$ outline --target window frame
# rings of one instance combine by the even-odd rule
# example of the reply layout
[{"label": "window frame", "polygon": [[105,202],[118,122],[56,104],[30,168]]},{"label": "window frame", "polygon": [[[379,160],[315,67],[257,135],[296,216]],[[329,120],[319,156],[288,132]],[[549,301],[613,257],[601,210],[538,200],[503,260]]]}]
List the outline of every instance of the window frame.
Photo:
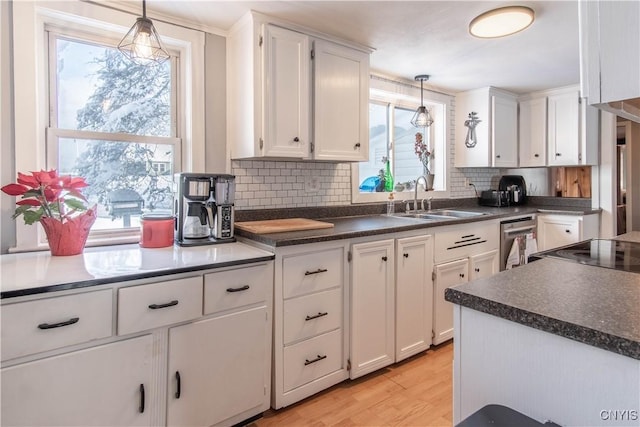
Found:
[{"label": "window frame", "polygon": [[[451,171],[449,147],[450,129],[449,125],[451,106],[451,97],[447,95],[425,90],[424,95],[424,105],[428,107],[433,106],[442,106],[442,117],[434,117],[436,123],[428,128],[430,141],[435,141],[439,132],[442,139],[442,148],[436,150],[436,156],[443,156],[440,165],[446,169],[443,175],[441,171],[435,171],[442,175],[444,190],[430,191],[418,191],[418,199],[426,199],[427,197],[446,198],[450,197],[449,182]],[[400,82],[394,82],[383,79],[396,85],[404,86],[405,90],[394,93],[388,90],[371,88],[370,92],[369,103],[383,104],[392,107],[388,112],[388,131],[390,148],[394,151],[394,121],[393,108],[400,108],[414,110],[420,105],[420,89],[408,84]],[[352,204],[386,202],[389,196],[389,192],[359,192],[360,183],[359,168],[359,163],[351,163],[351,196]],[[414,193],[413,189],[399,193],[393,192],[395,200],[406,200],[413,199]],[[392,153],[391,158],[394,163],[396,158]]]},{"label": "window frame", "polygon": [[[57,2],[35,1],[33,2],[13,2],[13,23],[14,79],[15,96],[14,103],[15,171],[26,172],[47,168],[47,129],[49,124],[48,49],[47,25],[113,39],[119,38],[126,33],[136,19],[134,15],[97,4],[81,2]],[[179,168],[184,171],[205,171],[205,111],[204,86],[205,36],[203,32],[154,20],[154,24],[158,30],[166,47],[176,52],[180,59],[177,63],[177,116],[175,121],[177,134],[182,140]],[[43,250],[48,248],[44,232],[38,225],[26,226],[22,220],[16,220],[16,247],[9,248],[9,252]],[[132,233],[126,236],[89,240],[87,246],[138,242],[140,233]]]}]

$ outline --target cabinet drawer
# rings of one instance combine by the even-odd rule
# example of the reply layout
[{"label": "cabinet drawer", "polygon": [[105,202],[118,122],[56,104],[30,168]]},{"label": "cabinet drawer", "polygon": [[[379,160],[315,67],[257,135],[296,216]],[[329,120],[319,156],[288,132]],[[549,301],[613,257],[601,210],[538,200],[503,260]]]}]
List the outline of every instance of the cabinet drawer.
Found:
[{"label": "cabinet drawer", "polygon": [[332,249],[283,258],[283,297],[288,298],[299,295],[303,295],[333,287],[341,286],[343,282],[343,248]]},{"label": "cabinet drawer", "polygon": [[206,274],[204,278],[204,313],[205,315],[246,305],[258,303],[266,300],[269,289],[273,283],[273,277],[272,264],[262,265],[223,271]]},{"label": "cabinet drawer", "polygon": [[342,330],[340,329],[302,342],[285,348],[284,351],[284,391],[286,392],[340,369],[342,365]]},{"label": "cabinet drawer", "polygon": [[4,360],[106,337],[112,335],[112,289],[104,290],[4,305],[1,309],[2,333],[2,360]]},{"label": "cabinet drawer", "polygon": [[295,341],[307,338],[335,329],[340,328],[341,324],[343,310],[341,294],[343,288],[338,288],[327,291],[288,300],[284,301],[284,341],[285,345]]},{"label": "cabinet drawer", "polygon": [[151,329],[200,317],[202,314],[203,276],[193,277],[145,285],[121,288],[118,292],[118,334],[121,335]]},{"label": "cabinet drawer", "polygon": [[445,231],[437,231],[435,234],[435,262],[439,263],[467,257],[477,254],[499,249],[499,237],[500,231],[498,222],[488,221],[490,222],[479,222],[457,227],[453,229]]}]

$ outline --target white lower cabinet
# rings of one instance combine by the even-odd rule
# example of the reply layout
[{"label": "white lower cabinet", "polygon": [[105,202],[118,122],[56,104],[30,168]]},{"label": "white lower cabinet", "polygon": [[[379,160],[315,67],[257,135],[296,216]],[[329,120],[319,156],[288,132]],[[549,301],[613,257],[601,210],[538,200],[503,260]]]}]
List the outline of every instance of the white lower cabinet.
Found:
[{"label": "white lower cabinet", "polygon": [[396,279],[395,283],[396,301],[395,326],[395,361],[398,362],[429,348],[432,340],[433,283],[432,279],[433,263],[433,235],[399,238],[396,243]]},{"label": "white lower cabinet", "polygon": [[469,260],[465,258],[451,262],[440,264],[435,266],[434,301],[434,306],[433,323],[434,333],[433,344],[439,344],[453,337],[453,304],[444,300],[444,293],[446,288],[468,282]]},{"label": "white lower cabinet", "polygon": [[348,377],[348,346],[347,323],[348,310],[346,303],[348,299],[346,245],[345,241],[337,241],[279,248],[275,248],[276,256],[274,295],[274,332],[272,394],[271,406],[276,409],[290,405],[340,382]]},{"label": "white lower cabinet", "polygon": [[585,240],[598,237],[599,231],[599,215],[595,214],[591,215],[555,215],[537,215],[537,225],[538,251],[548,250]]},{"label": "white lower cabinet", "polygon": [[395,314],[394,263],[394,239],[353,244],[351,249],[352,253],[351,268],[352,272],[351,291],[351,368],[350,377],[353,379],[374,371],[393,363],[395,354],[394,322]]},{"label": "white lower cabinet", "polygon": [[[25,320],[24,346],[7,339],[8,347],[3,353],[1,376],[1,424],[9,426],[84,426],[233,425],[259,414],[269,408],[270,395],[272,326],[271,308],[273,281],[273,262],[261,262],[252,264],[170,276],[162,282],[146,279],[107,285],[98,290],[61,292],[16,302],[3,300],[3,337],[13,336],[7,332],[17,320]],[[34,314],[32,309],[54,305],[53,309]],[[118,303],[112,303],[117,293]]]},{"label": "white lower cabinet", "polygon": [[1,409],[1,425],[8,426],[152,426],[151,416],[152,406],[150,402],[155,398],[156,388],[153,382],[153,340],[151,334],[46,358],[1,369],[2,390]]},{"label": "white lower cabinet", "polygon": [[265,337],[269,327],[269,318],[266,305],[261,306],[169,329],[169,365],[167,425],[172,426],[184,425],[201,426],[215,425],[235,416],[257,408],[256,414],[260,412],[268,389],[268,362],[265,358]]},{"label": "white lower cabinet", "polygon": [[444,299],[445,289],[474,279],[490,276],[499,272],[499,222],[495,220],[486,221],[439,228],[435,230],[434,260],[435,264],[434,272],[433,321],[433,344],[437,345],[453,338],[453,305]]}]

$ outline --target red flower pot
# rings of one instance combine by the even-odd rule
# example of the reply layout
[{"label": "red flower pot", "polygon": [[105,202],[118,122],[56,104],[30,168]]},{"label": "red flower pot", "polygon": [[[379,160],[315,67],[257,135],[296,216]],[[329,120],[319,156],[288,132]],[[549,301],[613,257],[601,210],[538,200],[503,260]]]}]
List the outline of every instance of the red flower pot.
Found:
[{"label": "red flower pot", "polygon": [[52,255],[57,256],[64,256],[77,255],[82,253],[91,228],[96,219],[96,206],[79,215],[64,222],[50,217],[42,217],[40,221],[45,231]]}]

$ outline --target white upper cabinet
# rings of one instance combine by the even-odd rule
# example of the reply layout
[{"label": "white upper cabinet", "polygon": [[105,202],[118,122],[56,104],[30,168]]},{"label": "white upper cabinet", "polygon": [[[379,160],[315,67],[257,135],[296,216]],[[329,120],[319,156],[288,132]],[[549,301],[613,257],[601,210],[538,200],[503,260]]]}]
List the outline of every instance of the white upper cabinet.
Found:
[{"label": "white upper cabinet", "polygon": [[309,126],[310,112],[309,108],[310,102],[309,64],[310,48],[309,38],[303,34],[266,24],[264,40],[264,71],[265,75],[264,118],[264,155],[271,157],[306,157],[309,151],[310,130]]},{"label": "white upper cabinet", "polygon": [[[518,167],[517,103],[515,95],[492,87],[489,87],[456,94],[455,147],[455,167]],[[476,113],[480,121],[475,128],[475,145],[468,143],[467,138],[470,128],[464,125],[472,111]]]},{"label": "white upper cabinet", "polygon": [[369,54],[322,40],[314,40],[314,159],[322,160],[366,161],[368,157],[368,110],[369,88]]},{"label": "white upper cabinet", "polygon": [[253,12],[244,16],[230,31],[227,41],[227,124],[229,155],[231,159],[256,158],[287,158],[341,161],[359,161],[368,159],[368,120],[369,52],[323,39],[311,31],[307,33],[298,27],[294,30],[268,17]]},{"label": "white upper cabinet", "polygon": [[548,166],[594,165],[598,163],[598,111],[581,100],[578,88],[565,90],[548,95]]},{"label": "white upper cabinet", "polygon": [[606,103],[640,97],[640,1],[579,1],[581,66],[581,79],[583,95],[587,97],[589,105]]},{"label": "white upper cabinet", "polygon": [[519,166],[524,167],[541,167],[546,166],[547,130],[547,97],[540,97],[538,98],[524,100],[519,103]]}]

